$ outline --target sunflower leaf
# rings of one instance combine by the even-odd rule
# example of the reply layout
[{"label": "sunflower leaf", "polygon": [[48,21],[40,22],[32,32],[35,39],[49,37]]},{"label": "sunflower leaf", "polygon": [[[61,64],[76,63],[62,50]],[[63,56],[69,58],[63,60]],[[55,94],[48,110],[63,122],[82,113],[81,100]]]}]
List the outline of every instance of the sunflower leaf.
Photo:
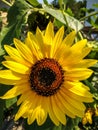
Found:
[{"label": "sunflower leaf", "polygon": [[2,48],[3,44],[11,44],[13,40],[14,37],[19,38],[21,31],[22,25],[25,23],[26,19],[26,14],[28,10],[29,6],[25,1],[17,0],[10,8],[8,12],[7,20],[8,22],[8,24],[5,28],[4,26],[0,34],[0,40],[1,46],[0,44],[0,49]]},{"label": "sunflower leaf", "polygon": [[66,25],[67,23],[69,27],[77,31],[81,30],[83,27],[83,26],[78,20],[73,17],[69,15],[65,12],[60,11],[62,10],[57,10],[50,7],[44,4],[42,6],[45,11],[54,17],[61,22]]},{"label": "sunflower leaf", "polygon": [[30,4],[34,6],[38,6],[39,4],[40,3],[36,0],[27,0]]},{"label": "sunflower leaf", "polygon": [[[5,104],[5,100],[1,100],[0,98],[0,127],[2,125],[4,116],[4,110]],[[8,91],[9,87],[5,87],[7,86],[5,85],[0,84],[0,96],[4,95],[5,92]]]},{"label": "sunflower leaf", "polygon": [[[1,46],[0,44],[0,56],[1,56],[4,55],[4,50]],[[0,57],[0,61],[1,61],[1,57]]]},{"label": "sunflower leaf", "polygon": [[60,126],[55,126],[50,130],[64,130],[62,128],[62,124],[58,125]]},{"label": "sunflower leaf", "polygon": [[6,108],[9,108],[10,107],[17,102],[17,98],[15,97],[16,98],[7,99],[5,103],[6,103]]},{"label": "sunflower leaf", "polygon": [[3,116],[4,108],[4,104],[5,104],[3,100],[0,99],[0,127],[2,125],[3,121]]}]

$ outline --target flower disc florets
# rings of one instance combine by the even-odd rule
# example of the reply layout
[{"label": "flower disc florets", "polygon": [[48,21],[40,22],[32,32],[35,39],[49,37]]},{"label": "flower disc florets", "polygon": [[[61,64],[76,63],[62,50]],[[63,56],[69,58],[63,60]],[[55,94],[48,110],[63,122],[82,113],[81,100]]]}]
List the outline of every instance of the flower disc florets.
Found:
[{"label": "flower disc florets", "polygon": [[63,71],[61,67],[57,61],[53,59],[47,58],[45,58],[41,60],[36,62],[33,66],[32,69],[30,76],[30,82],[32,89],[38,93],[40,95],[44,96],[48,96],[52,95],[57,92],[57,91],[60,87],[63,81]]}]

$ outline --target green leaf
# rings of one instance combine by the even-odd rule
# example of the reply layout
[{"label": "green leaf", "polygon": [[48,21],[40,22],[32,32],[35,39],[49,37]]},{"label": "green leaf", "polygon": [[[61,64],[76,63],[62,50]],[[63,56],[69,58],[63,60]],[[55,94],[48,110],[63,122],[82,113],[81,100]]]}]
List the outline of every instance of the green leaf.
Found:
[{"label": "green leaf", "polygon": [[62,130],[80,130],[78,126],[79,122],[80,122],[81,118],[78,118],[78,117],[74,119],[72,119],[68,117],[67,120],[67,124],[64,126],[63,126]]},{"label": "green leaf", "polygon": [[28,11],[29,7],[29,6],[26,1],[17,0],[13,5],[14,6],[11,6],[8,12],[8,16],[7,17],[8,21],[8,25],[2,29],[2,30],[0,34],[0,45],[1,43],[0,47],[1,45],[0,49],[2,48],[3,44],[10,44],[14,41],[13,40],[14,37],[19,38],[21,31],[22,25],[25,23],[26,19],[26,15]]},{"label": "green leaf", "polygon": [[58,0],[58,2],[60,6],[61,7],[62,7],[63,1],[64,0]]},{"label": "green leaf", "polygon": [[95,99],[98,100],[98,93],[95,93],[93,94]]},{"label": "green leaf", "polygon": [[2,126],[3,121],[3,117],[4,105],[5,105],[4,101],[0,99],[0,126]]},{"label": "green leaf", "polygon": [[74,126],[73,119],[69,118],[68,117],[66,126],[63,126],[63,129],[66,130],[73,130]]},{"label": "green leaf", "polygon": [[92,5],[97,8],[98,8],[98,3]]},{"label": "green leaf", "polygon": [[[19,38],[19,35],[21,31],[21,24],[19,28],[16,26],[18,26],[20,25],[16,23],[10,26],[4,27],[2,30],[1,35],[0,33],[1,39],[0,38],[1,46],[1,47],[5,44],[10,44],[14,41],[13,40],[14,37]],[[0,48],[1,49],[3,48]]]},{"label": "green leaf", "polygon": [[51,15],[64,24],[67,25],[72,29],[76,30],[77,31],[81,30],[83,27],[83,26],[78,20],[73,17],[69,15],[65,12],[60,11],[62,10],[57,10],[50,7],[44,4],[42,5],[44,10]]},{"label": "green leaf", "polygon": [[40,3],[36,0],[27,0],[30,4],[34,6],[38,6],[39,4]]},{"label": "green leaf", "polygon": [[[4,50],[0,44],[0,56],[1,56],[4,55]],[[0,57],[0,61],[1,61],[1,57]]]},{"label": "green leaf", "polygon": [[43,0],[44,4],[48,5],[48,1],[47,0]]},{"label": "green leaf", "polygon": [[62,24],[59,20],[55,19],[54,21],[54,25],[58,27],[59,29],[62,25],[63,27],[63,22]]},{"label": "green leaf", "polygon": [[87,80],[82,81],[90,88],[91,93],[96,93],[96,89],[92,84],[92,83]]},{"label": "green leaf", "polygon": [[[0,100],[0,127],[2,125],[3,121],[3,117],[4,115],[3,116],[4,112],[3,114],[5,105],[5,100],[1,99]],[[4,95],[4,94],[9,88],[9,86],[4,85],[0,84],[0,96]]]},{"label": "green leaf", "polygon": [[17,97],[14,98],[8,99],[7,99],[5,103],[6,103],[6,108],[9,108],[10,107],[17,102]]},{"label": "green leaf", "polygon": [[64,130],[62,128],[62,124],[58,125],[60,126],[55,126],[50,130]]}]

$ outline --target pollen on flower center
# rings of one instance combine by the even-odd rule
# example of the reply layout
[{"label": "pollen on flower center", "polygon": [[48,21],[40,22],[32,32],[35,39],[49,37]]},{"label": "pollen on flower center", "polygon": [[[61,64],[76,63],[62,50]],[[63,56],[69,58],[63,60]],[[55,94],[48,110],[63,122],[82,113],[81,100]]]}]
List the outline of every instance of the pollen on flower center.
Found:
[{"label": "pollen on flower center", "polygon": [[61,67],[58,62],[53,59],[48,58],[44,58],[44,59],[38,61],[33,65],[30,75],[30,81],[31,87],[36,93],[37,91],[37,94],[44,96],[49,96],[55,94],[60,87],[63,82],[63,71]]}]

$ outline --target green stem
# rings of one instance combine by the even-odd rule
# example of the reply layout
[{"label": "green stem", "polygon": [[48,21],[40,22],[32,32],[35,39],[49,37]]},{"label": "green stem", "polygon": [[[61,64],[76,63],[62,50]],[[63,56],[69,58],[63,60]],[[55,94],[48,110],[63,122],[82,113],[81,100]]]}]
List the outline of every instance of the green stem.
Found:
[{"label": "green stem", "polygon": [[78,34],[81,40],[83,40],[83,37],[80,31],[79,30]]},{"label": "green stem", "polygon": [[64,21],[65,20],[67,27],[68,25],[68,23],[66,18],[64,14],[64,11],[62,9],[62,13],[64,17]]},{"label": "green stem", "polygon": [[2,0],[2,2],[3,2],[9,6],[12,6],[10,3],[5,0]]},{"label": "green stem", "polygon": [[94,12],[80,19],[80,21],[84,20],[94,15],[98,14],[98,11]]}]

